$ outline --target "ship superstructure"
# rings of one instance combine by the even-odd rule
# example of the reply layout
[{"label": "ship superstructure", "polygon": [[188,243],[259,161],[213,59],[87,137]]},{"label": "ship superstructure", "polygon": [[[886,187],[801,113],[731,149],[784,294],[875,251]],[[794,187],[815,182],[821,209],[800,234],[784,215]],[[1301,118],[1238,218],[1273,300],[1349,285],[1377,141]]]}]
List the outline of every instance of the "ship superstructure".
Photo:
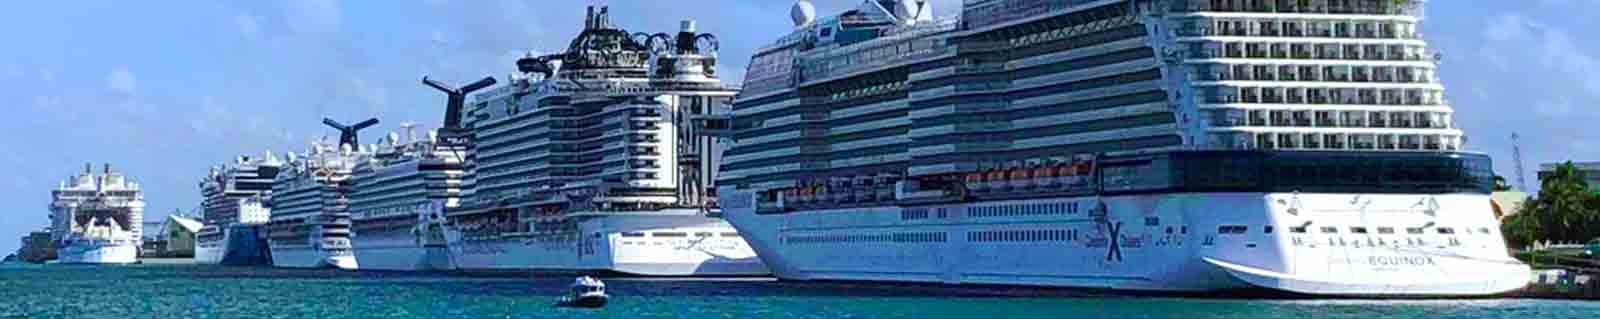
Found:
[{"label": "ship superstructure", "polygon": [[418,139],[409,128],[405,141],[397,134],[391,134],[380,144],[372,147],[376,152],[355,166],[350,201],[355,254],[363,270],[417,271],[422,270],[452,270],[443,230],[445,209],[457,207],[459,200],[465,147],[441,143],[437,132],[429,132],[426,139]]},{"label": "ship superstructure", "polygon": [[195,262],[203,264],[252,265],[268,263],[262,226],[269,222],[271,216],[270,201],[273,184],[283,165],[282,161],[269,152],[262,156],[240,156],[230,163],[213,167],[205,179],[200,180],[199,187],[204,200],[202,221],[204,225],[196,235]]},{"label": "ship superstructure", "polygon": [[925,0],[869,0],[842,14],[818,19],[807,0],[795,4],[796,31],[755,52],[734,111],[733,142],[719,180],[725,213],[780,278],[796,280],[856,280],[1053,286],[1162,291],[1202,291],[1261,288],[1316,295],[1487,295],[1526,285],[1527,266],[1510,258],[1488,205],[1489,158],[1466,151],[1434,72],[1437,64],[1418,31],[1422,1],[966,0],[957,19],[936,19]]},{"label": "ship superstructure", "polygon": [[644,275],[746,275],[767,273],[757,258],[733,229],[720,219],[709,216],[715,206],[710,192],[717,167],[717,144],[696,126],[724,113],[736,90],[722,84],[716,73],[716,37],[696,32],[694,22],[685,20],[677,34],[630,33],[611,24],[607,8],[590,8],[583,30],[562,53],[524,58],[516,62],[520,73],[506,84],[475,95],[475,102],[463,110],[471,146],[467,156],[466,196],[460,208],[449,213],[447,233],[453,262],[464,270],[563,271],[608,271]]},{"label": "ship superstructure", "polygon": [[114,172],[108,163],[101,174],[96,174],[88,164],[82,173],[63,181],[59,187],[51,192],[52,231],[51,238],[57,251],[57,259],[62,263],[85,264],[128,264],[137,262],[138,250],[141,245],[144,203],[142,190],[139,185],[120,172]]},{"label": "ship superstructure", "polygon": [[290,153],[287,161],[273,183],[270,205],[272,212],[267,228],[272,264],[277,267],[294,268],[325,268],[356,269],[357,263],[351,244],[350,185],[352,172],[356,164],[370,156],[370,150],[358,147],[353,138],[355,131],[350,130],[339,146],[321,141],[313,142],[304,155]]}]

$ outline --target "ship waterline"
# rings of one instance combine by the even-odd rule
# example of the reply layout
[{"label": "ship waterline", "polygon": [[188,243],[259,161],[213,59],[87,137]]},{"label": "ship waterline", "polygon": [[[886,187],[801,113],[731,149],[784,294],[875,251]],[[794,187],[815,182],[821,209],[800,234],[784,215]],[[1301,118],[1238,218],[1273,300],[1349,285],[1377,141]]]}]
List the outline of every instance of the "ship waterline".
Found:
[{"label": "ship waterline", "polygon": [[761,261],[732,227],[722,220],[700,216],[694,211],[679,212],[605,213],[580,221],[575,232],[544,235],[483,236],[471,231],[447,231],[451,258],[462,271],[583,273],[599,271],[642,276],[758,276],[770,273]]}]

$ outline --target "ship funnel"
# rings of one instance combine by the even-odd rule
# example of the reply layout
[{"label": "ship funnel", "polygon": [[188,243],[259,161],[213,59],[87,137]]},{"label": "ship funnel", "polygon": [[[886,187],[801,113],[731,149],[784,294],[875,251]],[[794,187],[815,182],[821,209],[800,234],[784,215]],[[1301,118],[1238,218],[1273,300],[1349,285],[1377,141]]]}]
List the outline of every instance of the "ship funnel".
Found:
[{"label": "ship funnel", "polygon": [[696,32],[696,20],[681,20],[680,23],[680,32],[684,32],[691,33]]},{"label": "ship funnel", "polygon": [[345,125],[328,118],[324,118],[323,123],[340,131],[341,135],[340,140],[340,144],[359,145],[359,131],[377,124],[380,122],[374,118],[352,125]]},{"label": "ship funnel", "polygon": [[596,28],[595,25],[595,10],[594,6],[588,6],[587,8],[585,24],[585,29],[592,29]]},{"label": "ship funnel", "polygon": [[457,88],[441,82],[429,79],[426,75],[422,80],[423,84],[445,93],[447,97],[445,120],[442,130],[448,135],[454,133],[460,129],[461,114],[464,104],[466,95],[493,85],[497,83],[494,77],[486,77],[476,82]]}]

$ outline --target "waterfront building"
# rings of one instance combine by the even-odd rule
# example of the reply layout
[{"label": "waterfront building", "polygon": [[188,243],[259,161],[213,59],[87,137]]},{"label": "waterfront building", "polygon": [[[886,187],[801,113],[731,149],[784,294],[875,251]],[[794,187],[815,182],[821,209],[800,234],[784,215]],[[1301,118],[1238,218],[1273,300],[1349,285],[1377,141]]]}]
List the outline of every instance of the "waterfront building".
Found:
[{"label": "waterfront building", "polygon": [[157,254],[165,258],[191,258],[195,257],[196,235],[203,227],[202,221],[176,215],[169,215],[161,226],[158,240],[164,243]]},{"label": "waterfront building", "polygon": [[[1573,162],[1577,172],[1581,177],[1582,180],[1586,182],[1589,190],[1600,192],[1600,162]],[[1537,172],[1539,180],[1542,182],[1553,175],[1558,167],[1565,163],[1546,163],[1540,165],[1539,171]]]}]

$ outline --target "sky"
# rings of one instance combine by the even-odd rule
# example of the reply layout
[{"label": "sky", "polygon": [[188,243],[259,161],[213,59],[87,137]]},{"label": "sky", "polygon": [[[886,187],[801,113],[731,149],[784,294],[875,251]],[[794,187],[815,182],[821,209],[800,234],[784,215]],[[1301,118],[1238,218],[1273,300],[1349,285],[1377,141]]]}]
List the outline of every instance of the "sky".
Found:
[{"label": "sky", "polygon": [[[158,220],[171,211],[197,212],[200,200],[197,184],[209,167],[241,155],[303,150],[309,140],[337,134],[318,123],[323,116],[349,122],[376,116],[383,132],[408,121],[435,128],[442,119],[444,96],[418,83],[423,75],[457,84],[488,76],[504,77],[514,71],[513,60],[527,52],[557,52],[582,28],[583,6],[602,3],[590,0],[405,0],[377,1],[285,0],[267,1],[17,1],[0,13],[0,103],[6,119],[0,121],[0,168],[0,252],[15,251],[20,235],[47,225],[49,190],[87,163],[108,163],[138,180],[146,191],[146,220]],[[1600,43],[1582,40],[1600,25],[1600,0],[1431,0],[1423,26],[1426,40],[1444,57],[1439,72],[1471,150],[1494,156],[1497,172],[1515,182],[1510,134],[1520,133],[1530,184],[1538,184],[1533,172],[1540,163],[1570,160],[1600,160],[1600,113],[1591,102],[1600,97]],[[721,41],[720,75],[737,82],[752,50],[792,30],[788,0],[608,0],[614,21],[630,31],[673,32],[681,18],[698,20],[701,31],[717,34]],[[820,14],[838,13],[861,0],[813,0]],[[936,16],[955,15],[961,0],[934,0]],[[370,130],[365,139],[375,140],[380,132]]]}]

